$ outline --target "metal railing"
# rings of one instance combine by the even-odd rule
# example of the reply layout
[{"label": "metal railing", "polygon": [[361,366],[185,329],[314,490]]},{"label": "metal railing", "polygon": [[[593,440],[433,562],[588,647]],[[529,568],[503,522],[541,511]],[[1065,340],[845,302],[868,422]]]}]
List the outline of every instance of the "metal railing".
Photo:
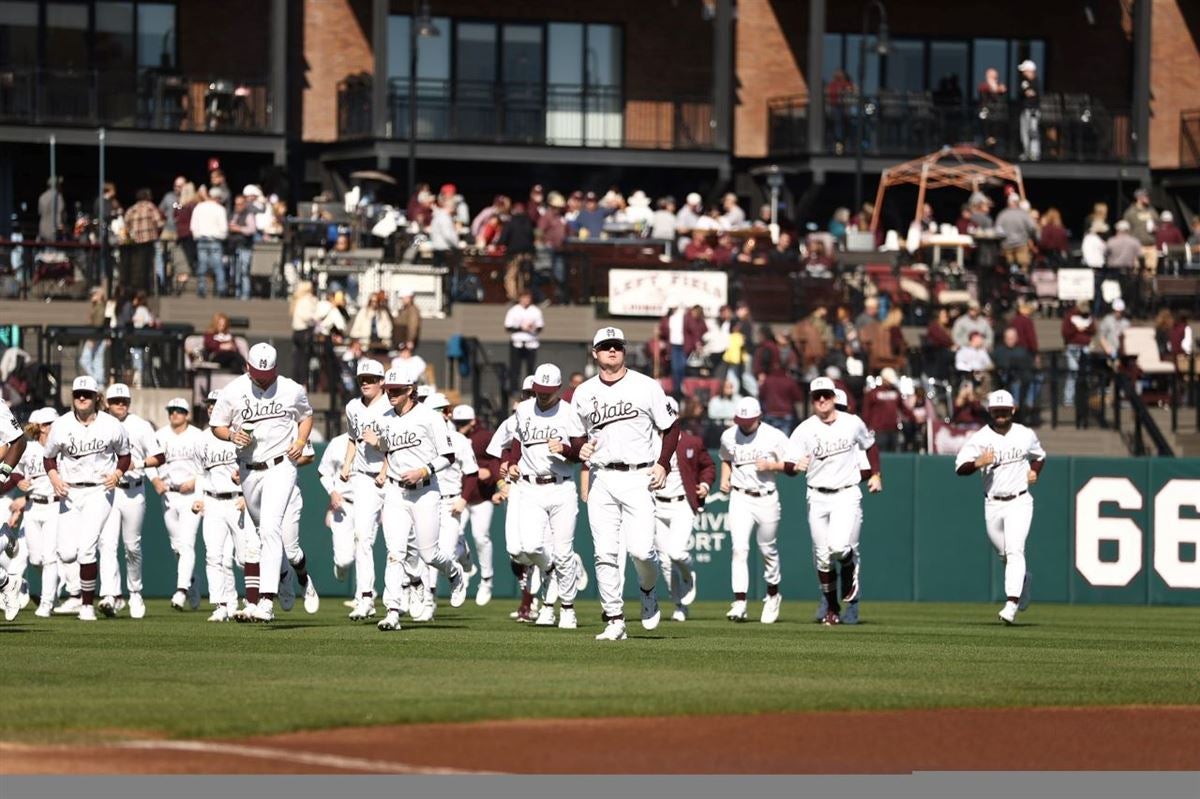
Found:
[{"label": "metal railing", "polygon": [[[850,94],[825,102],[824,150],[827,154],[850,156],[856,152],[856,137],[861,136],[863,153],[870,156],[914,156],[928,153],[944,145],[969,142],[1014,161],[1024,156],[1020,133],[1021,109],[1019,102],[1006,100],[981,103],[938,103],[931,92],[881,92],[864,98],[860,121],[857,96]],[[1049,93],[1042,96],[1038,119],[1041,161],[1128,161],[1134,157],[1131,135],[1131,121],[1128,109],[1112,110],[1090,95]],[[807,98],[802,96],[776,98],[768,101],[769,150],[773,156],[808,152]]]},{"label": "metal railing", "polygon": [[128,71],[72,70],[0,67],[0,122],[37,125],[46,124],[165,131],[266,133],[271,129],[272,108],[267,79],[217,75],[195,75],[155,69]]},{"label": "metal railing", "polygon": [[1200,108],[1183,110],[1180,114],[1179,147],[1179,167],[1200,167]]},{"label": "metal railing", "polygon": [[[710,96],[633,97],[618,88],[546,83],[527,84],[481,81],[416,80],[416,114],[410,113],[408,78],[391,78],[387,86],[386,137],[406,141],[414,118],[416,138],[421,141],[472,142],[574,147],[618,147],[671,150],[714,150],[713,104]],[[362,74],[346,78],[338,85],[338,121],[340,138],[372,136],[372,77]]]}]

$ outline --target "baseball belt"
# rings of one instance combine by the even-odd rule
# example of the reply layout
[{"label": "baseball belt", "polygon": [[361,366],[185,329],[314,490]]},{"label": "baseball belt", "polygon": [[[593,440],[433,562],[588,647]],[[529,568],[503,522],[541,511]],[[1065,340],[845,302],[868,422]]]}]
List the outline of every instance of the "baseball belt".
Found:
[{"label": "baseball belt", "polygon": [[835,494],[853,487],[853,485],[844,486],[842,487],[836,488],[812,487],[817,491],[826,494]]},{"label": "baseball belt", "polygon": [[281,455],[263,462],[252,462],[244,464],[247,469],[251,471],[261,471],[269,469],[272,466],[280,464],[286,459],[286,455]]},{"label": "baseball belt", "polygon": [[212,492],[204,491],[206,496],[219,500],[230,500],[241,496],[240,492]]},{"label": "baseball belt", "polygon": [[1015,494],[1007,495],[998,495],[986,496],[985,498],[997,501],[1006,502],[1013,500],[1028,493],[1028,490],[1023,490]]},{"label": "baseball belt", "polygon": [[777,492],[774,489],[762,492],[736,487],[732,487],[734,490],[752,497],[764,497],[773,495]]},{"label": "baseball belt", "polygon": [[671,497],[656,496],[655,497],[656,501],[666,503],[671,503],[679,501],[683,501],[687,499],[687,495],[682,495]]},{"label": "baseball belt", "polygon": [[388,480],[396,484],[405,489],[413,490],[432,485],[431,484],[431,479],[427,478],[417,483],[408,483],[396,478],[388,476]]},{"label": "baseball belt", "polygon": [[118,482],[118,487],[125,489],[136,488],[141,486],[143,482],[142,478],[135,480]]},{"label": "baseball belt", "polygon": [[635,471],[653,466],[653,462],[648,462],[644,463],[638,464],[614,463],[604,464],[601,468],[624,472]]},{"label": "baseball belt", "polygon": [[554,484],[565,482],[568,478],[555,475],[541,476],[520,475],[520,479],[527,482],[539,485]]},{"label": "baseball belt", "polygon": [[69,486],[73,488],[78,487],[96,487],[102,485],[101,483],[93,482],[81,482],[79,483],[70,483]]},{"label": "baseball belt", "polygon": [[48,504],[52,501],[48,498],[35,496],[29,496],[30,501],[36,504]]}]

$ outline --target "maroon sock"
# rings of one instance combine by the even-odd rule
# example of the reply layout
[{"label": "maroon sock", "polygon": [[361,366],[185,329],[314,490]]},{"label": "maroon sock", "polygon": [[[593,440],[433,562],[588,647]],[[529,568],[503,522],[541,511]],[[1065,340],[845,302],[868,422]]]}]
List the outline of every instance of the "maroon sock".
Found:
[{"label": "maroon sock", "polygon": [[257,604],[260,598],[259,594],[260,580],[260,564],[256,562],[247,562],[244,567],[244,579],[246,591],[246,602],[251,605]]},{"label": "maroon sock", "polygon": [[838,587],[836,574],[832,570],[828,571],[822,571],[818,570],[818,577],[822,592],[825,597],[829,610],[835,613],[840,613],[840,608],[837,592]]},{"label": "maroon sock", "polygon": [[306,588],[309,578],[306,567],[306,556],[302,556],[299,562],[292,565],[301,586]]},{"label": "maroon sock", "polygon": [[854,589],[856,566],[852,555],[840,561],[840,577],[841,595],[844,600],[849,597],[854,593]]},{"label": "maroon sock", "polygon": [[80,582],[82,598],[82,603],[87,606],[93,605],[94,601],[98,571],[98,563],[92,563],[90,564],[80,564]]},{"label": "maroon sock", "polygon": [[779,584],[768,584],[767,589],[767,596],[776,596],[779,592]]},{"label": "maroon sock", "polygon": [[747,592],[735,592],[734,597],[735,595],[735,600],[740,601],[745,601],[747,597]]}]

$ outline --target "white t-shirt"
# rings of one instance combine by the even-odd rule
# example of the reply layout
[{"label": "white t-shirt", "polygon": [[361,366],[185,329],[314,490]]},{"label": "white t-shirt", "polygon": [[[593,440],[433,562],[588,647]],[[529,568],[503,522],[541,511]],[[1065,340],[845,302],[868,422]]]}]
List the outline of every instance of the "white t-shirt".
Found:
[{"label": "white t-shirt", "polygon": [[684,331],[684,324],[688,310],[681,307],[675,310],[668,318],[668,332],[669,344],[673,346],[683,346],[685,342]]},{"label": "white t-shirt", "polygon": [[[377,449],[362,442],[362,434],[367,428],[374,429],[377,434],[382,434],[380,419],[392,410],[386,394],[382,393],[369,405],[364,405],[361,397],[351,400],[346,406],[346,413],[348,424],[348,438],[357,442],[352,471],[377,474],[382,466],[385,456]],[[341,464],[345,451],[344,447],[339,450],[339,464]],[[338,489],[343,495],[347,492]]]},{"label": "white t-shirt", "polygon": [[544,411],[538,407],[536,398],[531,398],[521,402],[512,416],[501,425],[489,444],[487,453],[494,457],[501,458],[502,451],[511,441],[516,440],[521,444],[520,472],[522,476],[537,477],[554,476],[567,479],[573,479],[573,469],[563,455],[550,453],[548,446],[549,439],[558,438],[566,445],[572,437],[580,437],[585,434],[573,406],[561,401]]},{"label": "white t-shirt", "polygon": [[13,414],[7,404],[0,400],[0,444],[9,444],[17,440],[23,435],[23,431],[17,423]]},{"label": "white t-shirt", "polygon": [[1007,434],[1001,435],[989,425],[971,434],[956,457],[955,468],[974,461],[987,449],[994,450],[995,462],[979,470],[982,475],[985,496],[1012,496],[1028,489],[1028,462],[1045,460],[1046,454],[1035,432],[1024,425],[1013,423]]},{"label": "white t-shirt", "polygon": [[128,413],[124,420],[120,422],[124,427],[129,443],[132,460],[130,469],[125,475],[122,481],[135,481],[143,478],[146,472],[144,463],[147,458],[163,455],[164,450],[158,439],[157,433],[148,421],[134,413]]},{"label": "white t-shirt", "polygon": [[384,434],[383,438],[388,450],[387,458],[389,479],[398,479],[405,472],[427,466],[439,456],[449,456],[454,454],[445,419],[439,414],[419,404],[402,415],[397,415],[393,408],[383,419]]},{"label": "white t-shirt", "polygon": [[447,421],[448,433],[453,447],[455,459],[448,467],[439,473],[439,484],[441,495],[448,497],[455,497],[463,492],[463,475],[478,474],[478,465],[470,441],[456,430],[451,422]]},{"label": "white t-shirt", "polygon": [[[538,306],[534,305],[523,307],[518,304],[509,308],[505,316],[504,323],[505,329],[511,331],[511,342],[514,347],[529,349],[537,349],[539,345],[538,335],[544,326],[544,319],[542,311]],[[527,330],[522,326],[532,326],[532,331]]]},{"label": "white t-shirt", "polygon": [[156,434],[161,451],[165,453],[165,461],[158,469],[158,474],[171,490],[175,490],[183,483],[200,477],[204,469],[201,460],[201,452],[204,447],[203,433],[196,427],[188,424],[181,433],[174,432],[169,425],[159,429]]},{"label": "white t-shirt", "polygon": [[677,453],[672,453],[669,468],[663,488],[655,492],[655,496],[660,498],[675,499],[686,494],[678,464]]},{"label": "white t-shirt", "polygon": [[800,424],[792,433],[789,440],[790,450],[787,460],[797,462],[807,455],[810,459],[806,474],[808,486],[814,488],[839,489],[858,484],[861,480],[859,451],[869,450],[875,443],[874,433],[868,429],[862,419],[852,414],[835,411],[836,417],[828,425],[815,415],[811,416]]},{"label": "white t-shirt", "polygon": [[243,374],[231,382],[221,392],[210,419],[213,428],[227,426],[236,431],[243,429],[246,424],[253,424],[253,442],[238,453],[243,461],[261,463],[286,453],[297,437],[299,422],[312,415],[313,411],[304,388],[289,378],[281,376],[267,389],[260,389],[247,374]]},{"label": "white t-shirt", "polygon": [[203,432],[197,457],[204,472],[198,483],[200,490],[218,494],[241,493],[241,489],[234,479],[238,473],[237,460],[237,448],[233,443],[216,438],[210,427]]},{"label": "white t-shirt", "polygon": [[677,421],[677,413],[670,406],[659,382],[639,372],[628,369],[623,377],[611,384],[602,381],[600,375],[593,376],[578,387],[573,395],[572,404],[586,435],[597,442],[595,452],[589,463],[592,468],[600,468],[613,463],[632,465],[657,462],[662,446],[662,437],[657,433],[667,429]]},{"label": "white t-shirt", "polygon": [[57,459],[58,474],[67,484],[88,483],[100,483],[115,470],[119,456],[129,454],[130,448],[125,429],[115,418],[105,413],[97,413],[89,425],[80,423],[73,412],[58,418],[52,425],[45,449],[45,457]]},{"label": "white t-shirt", "polygon": [[788,451],[789,439],[783,432],[760,421],[758,428],[748,436],[736,426],[728,428],[722,433],[720,441],[720,459],[731,464],[731,487],[758,492],[767,492],[775,488],[776,472],[760,472],[755,465],[760,458],[778,461],[784,460]]},{"label": "white t-shirt", "polygon": [[[320,477],[320,481],[327,493],[331,494],[336,491],[345,499],[353,501],[353,481],[341,481],[339,476],[345,461],[345,455],[353,434],[345,433],[337,436],[328,443],[318,464],[318,473]],[[383,456],[378,450],[363,443],[359,443],[358,451],[369,450],[378,455],[381,463]],[[346,414],[350,416],[350,410],[348,405]],[[383,404],[388,405],[385,398]]]},{"label": "white t-shirt", "polygon": [[53,497],[53,488],[45,471],[44,462],[44,448],[38,441],[31,441],[27,443],[26,448],[15,470],[31,483],[29,494],[44,499],[49,499]]},{"label": "white t-shirt", "polygon": [[955,361],[956,370],[965,372],[986,371],[992,368],[993,364],[986,349],[982,348],[963,347],[956,352]]}]

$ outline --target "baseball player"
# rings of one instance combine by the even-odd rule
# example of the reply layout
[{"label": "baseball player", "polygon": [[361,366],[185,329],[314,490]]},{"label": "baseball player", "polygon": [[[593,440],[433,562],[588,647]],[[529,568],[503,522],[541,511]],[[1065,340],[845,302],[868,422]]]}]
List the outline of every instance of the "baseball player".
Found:
[{"label": "baseball player", "polygon": [[761,407],[757,399],[744,396],[735,408],[734,425],[723,432],[720,440],[721,491],[729,495],[728,515],[732,547],[731,578],[734,600],[726,617],[731,620],[743,623],[747,617],[748,566],[750,535],[754,530],[763,561],[767,590],[759,620],[766,625],[778,620],[782,597],[779,591],[781,572],[777,536],[781,511],[775,475],[779,470],[794,475],[795,469],[787,469],[782,465],[788,448],[787,436],[777,428],[763,424]]},{"label": "baseball player", "polygon": [[625,335],[619,328],[605,327],[595,332],[592,350],[600,371],[577,388],[571,402],[588,439],[579,450],[579,458],[588,463],[591,475],[587,503],[596,555],[596,573],[606,625],[596,640],[623,640],[627,637],[622,598],[624,575],[623,550],[633,559],[641,593],[641,618],[644,629],[655,630],[661,618],[655,591],[659,565],[654,545],[654,504],[652,492],[664,488],[671,456],[678,449],[679,423],[658,381],[625,367]]},{"label": "baseball player", "polygon": [[1025,545],[1032,519],[1033,501],[1030,489],[1037,481],[1045,462],[1046,454],[1034,430],[1013,421],[1015,402],[1010,392],[999,390],[988,395],[987,402],[991,423],[970,436],[956,457],[956,471],[961,477],[981,471],[985,498],[984,512],[987,534],[994,548],[1005,564],[1005,585],[1006,603],[997,615],[1007,625],[1014,624],[1018,611],[1024,611],[1029,606],[1031,576],[1026,566]]},{"label": "baseball player", "polygon": [[[517,528],[507,536],[517,541],[517,557],[538,567],[546,573],[546,582],[555,579],[562,612],[557,625],[564,630],[578,627],[574,603],[577,587],[574,533],[578,507],[578,495],[570,462],[578,459],[578,451],[587,440],[577,412],[561,400],[562,372],[552,364],[540,364],[534,371],[532,387],[535,397],[521,402],[514,413],[512,423],[503,425],[489,447],[488,453],[497,458],[510,442],[515,442],[513,458],[518,461],[508,477],[521,483],[521,499],[516,516]],[[550,626],[555,623],[555,608],[549,594],[536,619],[537,625]],[[551,539],[547,546],[547,529]]]},{"label": "baseball player", "polygon": [[415,549],[424,563],[433,566],[449,579],[451,587],[451,606],[460,607],[466,599],[466,582],[461,568],[454,558],[454,552],[439,547],[440,491],[439,474],[451,464],[455,457],[445,418],[416,402],[414,377],[394,368],[385,375],[384,387],[393,410],[381,421],[382,433],[369,428],[363,432],[363,442],[387,454],[385,497],[382,521],[389,562],[385,575],[385,603],[388,607],[387,616],[376,625],[382,631],[400,630],[401,601],[400,564],[407,560],[410,580],[417,568],[409,554],[410,536],[415,535]]},{"label": "baseball player", "polygon": [[[819,584],[828,609],[822,621],[826,626],[839,624],[838,580],[834,562],[842,569],[842,579],[857,587],[857,582],[852,573],[855,568],[862,522],[859,450],[865,451],[871,472],[868,482],[868,491],[877,493],[882,490],[882,478],[874,435],[859,417],[837,411],[835,385],[829,377],[819,377],[810,382],[810,394],[815,412],[791,433],[788,460],[779,465],[786,471],[801,471],[807,474],[808,519],[812,538]],[[845,600],[851,604],[858,597],[852,592]]]},{"label": "baseball player", "polygon": [[[329,441],[318,465],[320,481],[330,497],[325,519],[331,535],[335,580],[344,581],[355,562],[354,505],[354,482],[341,480],[341,475],[354,441],[349,433],[343,433]],[[374,605],[371,599],[370,615],[374,615]]]},{"label": "baseball player", "polygon": [[124,428],[113,416],[98,413],[99,389],[93,377],[85,375],[75,378],[72,388],[72,412],[54,420],[45,446],[44,457],[45,470],[59,503],[57,546],[60,563],[79,562],[80,570],[81,605],[78,616],[81,621],[96,621],[94,603],[98,570],[97,560],[100,534],[113,508],[113,492],[131,465],[129,442]]},{"label": "baseball player", "polygon": [[531,571],[529,562],[520,555],[519,516],[519,507],[521,492],[520,481],[509,479],[509,469],[520,458],[511,447],[493,446],[493,442],[501,440],[516,441],[511,428],[516,424],[515,409],[520,403],[532,397],[533,375],[527,375],[523,382],[520,395],[513,403],[513,413],[500,424],[487,445],[485,452],[502,452],[501,456],[489,456],[500,460],[497,490],[493,497],[493,504],[505,503],[505,545],[512,572],[516,579],[521,598],[517,609],[509,616],[519,622],[534,622],[536,614],[533,610],[534,597],[531,589]]},{"label": "baseball player", "polygon": [[[292,493],[285,511],[285,520],[282,530],[284,560],[281,566],[278,597],[282,611],[291,611],[296,600],[294,576],[304,591],[304,608],[307,613],[314,614],[319,611],[319,598],[314,582],[308,572],[306,556],[300,545],[300,529],[303,506],[303,492],[297,487]],[[315,450],[310,443],[306,443],[300,457],[294,461],[298,469],[316,462]]]},{"label": "baseball player", "polygon": [[9,499],[7,495],[24,480],[19,468],[30,448],[26,437],[34,437],[39,428],[32,424],[29,430],[23,430],[18,426],[7,405],[0,401],[0,602],[3,606],[6,621],[12,621],[28,602],[27,584],[24,577],[29,558],[29,547],[23,543],[22,516],[26,502],[24,498]]},{"label": "baseball player", "polygon": [[496,492],[499,467],[499,460],[487,454],[486,450],[492,436],[491,432],[479,426],[474,409],[468,405],[458,405],[451,411],[451,420],[458,432],[470,440],[478,468],[477,479],[478,492],[475,498],[468,500],[467,516],[463,520],[464,533],[469,528],[475,547],[475,556],[478,563],[480,579],[476,595],[476,605],[486,606],[492,599],[494,570],[492,543],[490,533],[494,507],[492,499]]},{"label": "baseball player", "polygon": [[[716,477],[716,468],[702,440],[692,433],[681,430],[678,444],[672,457],[665,485],[654,494],[656,527],[655,542],[664,578],[675,606],[671,619],[675,621],[686,621],[688,609],[696,597],[696,581],[691,554],[688,546],[696,516],[703,504]],[[668,397],[668,402],[677,413],[678,407],[674,398]]]},{"label": "baseball player", "polygon": [[244,618],[250,621],[271,622],[274,618],[274,601],[279,589],[279,576],[284,559],[283,534],[292,493],[296,490],[296,461],[302,457],[313,425],[313,412],[304,388],[298,383],[277,373],[275,348],[263,342],[251,347],[246,374],[238,377],[222,390],[211,417],[214,436],[223,441],[232,441],[238,450],[240,484],[247,507],[259,533],[260,545],[259,562],[252,562],[251,553],[245,553],[246,598],[248,603]]},{"label": "baseball player", "polygon": [[128,582],[130,616],[135,619],[143,619],[146,609],[142,594],[142,530],[145,514],[145,482],[148,476],[158,475],[155,468],[165,462],[165,454],[154,429],[148,421],[130,411],[131,395],[127,384],[113,383],[105,392],[107,411],[122,424],[129,440],[131,459],[130,470],[119,483],[115,492],[113,510],[101,534],[100,543],[100,593],[102,598],[97,607],[106,617],[116,615],[124,606],[118,557],[118,544],[123,541]]},{"label": "baseball player", "polygon": [[15,470],[27,446],[26,438],[6,402],[0,401],[0,481],[6,481]]},{"label": "baseball player", "polygon": [[[9,510],[13,517],[19,516],[21,532],[25,541],[25,551],[29,565],[41,569],[41,597],[35,616],[46,619],[51,615],[54,599],[57,593],[59,568],[56,547],[58,508],[44,465],[44,448],[51,426],[59,416],[53,408],[47,407],[33,411],[24,431],[28,440],[16,470],[0,487],[0,495],[15,487],[26,495],[13,501]],[[17,528],[10,518],[10,527]]]},{"label": "baseball player", "polygon": [[192,508],[195,498],[197,483],[203,471],[198,454],[204,441],[202,432],[190,423],[190,404],[183,397],[175,397],[166,404],[169,422],[156,432],[160,452],[164,452],[164,461],[152,483],[163,501],[163,511],[171,548],[176,557],[177,565],[176,589],[171,600],[171,606],[179,612],[190,606],[193,610],[199,607],[199,594],[195,582],[195,545],[201,518]]},{"label": "baseball player", "polygon": [[380,418],[391,411],[391,405],[383,389],[384,369],[377,361],[366,358],[359,360],[356,376],[361,396],[352,400],[346,406],[349,440],[339,476],[342,486],[349,489],[355,499],[349,512],[354,530],[356,589],[357,603],[348,616],[352,621],[375,617],[374,601],[376,586],[374,548],[381,522],[386,472],[386,456],[378,449],[364,444],[362,435],[369,428],[377,435],[381,432]]}]

